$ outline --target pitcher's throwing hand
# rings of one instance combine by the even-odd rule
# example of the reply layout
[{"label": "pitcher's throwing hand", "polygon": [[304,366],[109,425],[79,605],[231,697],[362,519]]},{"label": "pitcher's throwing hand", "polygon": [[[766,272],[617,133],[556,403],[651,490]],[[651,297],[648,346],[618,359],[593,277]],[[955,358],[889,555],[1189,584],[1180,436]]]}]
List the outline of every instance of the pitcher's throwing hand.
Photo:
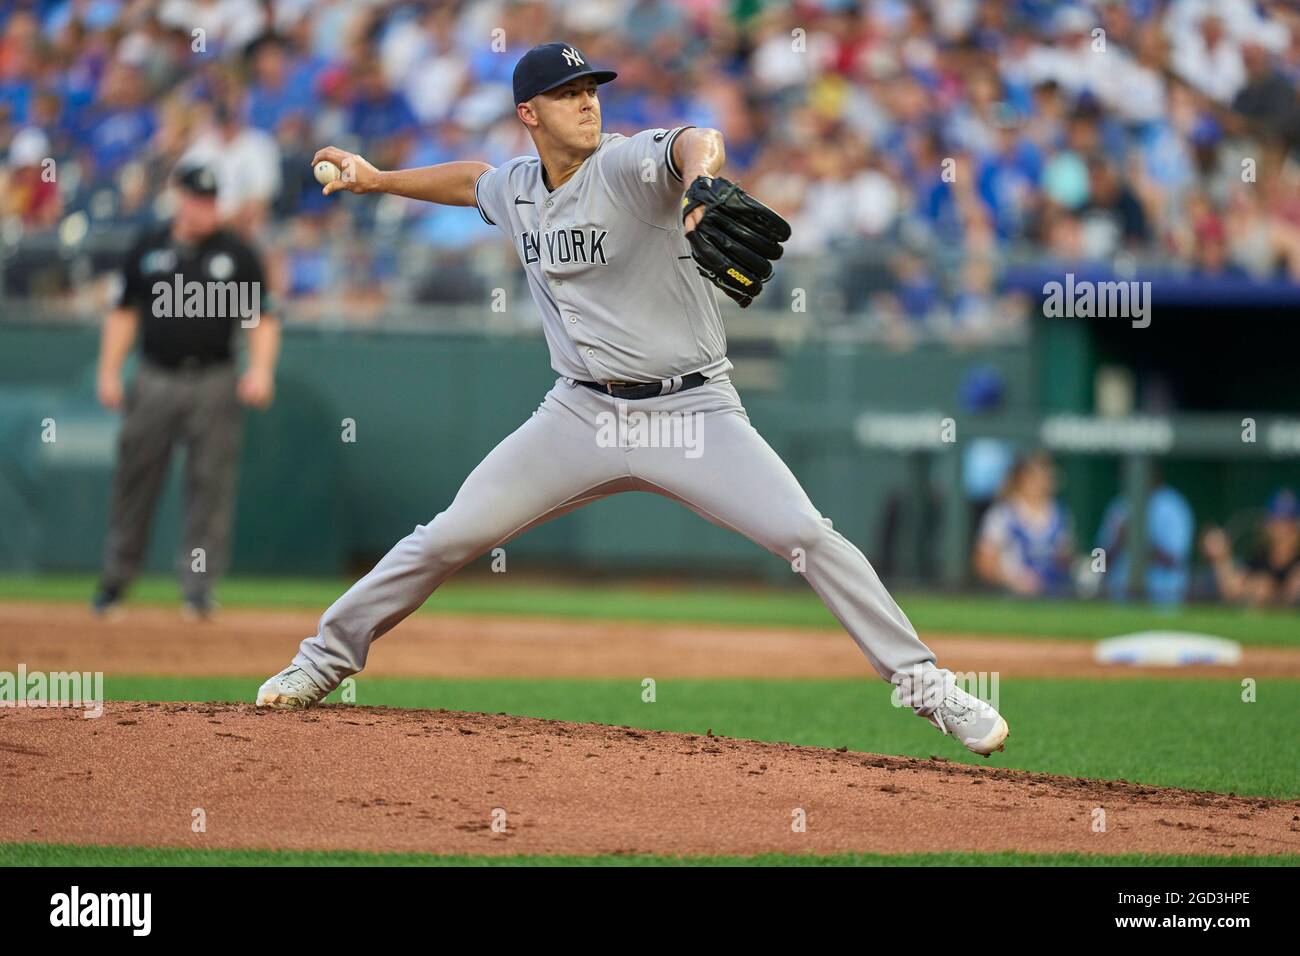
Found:
[{"label": "pitcher's throwing hand", "polygon": [[313,169],[323,162],[328,162],[339,169],[339,178],[325,183],[322,192],[326,197],[341,190],[359,194],[375,191],[378,187],[380,172],[363,157],[358,154],[350,153],[333,146],[327,146],[317,151],[312,160]]}]

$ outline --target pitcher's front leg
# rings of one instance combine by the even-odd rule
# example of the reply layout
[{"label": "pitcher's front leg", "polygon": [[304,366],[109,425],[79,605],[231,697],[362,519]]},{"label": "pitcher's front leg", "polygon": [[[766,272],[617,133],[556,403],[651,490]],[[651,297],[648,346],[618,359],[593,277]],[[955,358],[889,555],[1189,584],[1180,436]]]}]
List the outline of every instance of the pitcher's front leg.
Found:
[{"label": "pitcher's front leg", "polygon": [[557,386],[528,421],[495,447],[467,478],[449,507],[426,525],[417,526],[323,614],[317,634],[304,640],[292,663],[327,692],[365,666],[370,645],[421,606],[439,585],[467,563],[525,529],[627,486],[626,468],[618,449],[600,448],[582,397],[569,394],[564,386]]}]

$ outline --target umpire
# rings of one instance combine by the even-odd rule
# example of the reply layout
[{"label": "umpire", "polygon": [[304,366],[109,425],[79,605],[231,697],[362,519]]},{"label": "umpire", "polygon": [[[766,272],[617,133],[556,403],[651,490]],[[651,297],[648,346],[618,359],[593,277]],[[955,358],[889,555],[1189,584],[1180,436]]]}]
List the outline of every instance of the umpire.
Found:
[{"label": "umpire", "polygon": [[[185,614],[202,619],[212,612],[212,584],[224,569],[228,558],[242,420],[241,403],[262,410],[271,405],[280,340],[280,323],[267,314],[263,267],[255,251],[222,224],[217,212],[217,175],[208,167],[193,165],[179,168],[172,178],[177,200],[174,219],[144,234],[125,258],[121,298],[103,325],[97,373],[97,395],[104,408],[123,411],[102,578],[91,605],[101,616],[117,609],[141,563],[174,448],[185,446],[185,526],[179,572]],[[237,326],[247,328],[248,366],[242,375],[237,374],[233,344]],[[124,392],[121,367],[138,336],[141,358],[136,376]]]}]

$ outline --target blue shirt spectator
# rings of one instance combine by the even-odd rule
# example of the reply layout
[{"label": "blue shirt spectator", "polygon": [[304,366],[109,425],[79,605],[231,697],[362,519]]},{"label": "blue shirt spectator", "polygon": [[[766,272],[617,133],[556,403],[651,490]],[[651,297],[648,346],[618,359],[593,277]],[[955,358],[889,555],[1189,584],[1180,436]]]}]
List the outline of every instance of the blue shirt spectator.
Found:
[{"label": "blue shirt spectator", "polygon": [[124,163],[139,156],[142,148],[152,138],[157,126],[153,108],[144,105],[105,111],[96,111],[84,117],[85,127],[81,141],[88,146],[99,176],[114,174]]},{"label": "blue shirt spectator", "polygon": [[1009,148],[985,157],[980,165],[977,188],[981,198],[992,214],[995,228],[1000,238],[1009,238],[1021,232],[1038,189],[1042,172],[1042,158],[1040,150],[1030,141],[1010,138]]},{"label": "blue shirt spectator", "polygon": [[27,125],[30,117],[30,107],[32,96],[32,87],[29,82],[22,80],[7,81],[0,81],[0,109],[5,110],[13,124],[17,126]]},{"label": "blue shirt spectator", "polygon": [[1007,574],[1028,572],[1040,585],[1039,594],[1058,595],[1066,593],[1070,585],[1068,565],[1061,560],[1063,552],[1067,552],[1070,540],[1069,521],[1063,508],[1055,501],[1050,503],[1045,513],[1036,520],[1010,503],[1003,501],[994,504],[985,514],[979,536],[981,543],[997,549]]},{"label": "blue shirt spectator", "polygon": [[[1183,494],[1166,485],[1160,485],[1149,495],[1146,514],[1147,562],[1145,589],[1147,599],[1160,604],[1178,604],[1185,598],[1189,577],[1189,566],[1195,522],[1192,510]],[[1106,552],[1108,590],[1114,599],[1127,597],[1131,554],[1126,545],[1129,508],[1127,499],[1121,495],[1112,501],[1105,512],[1095,544]]]},{"label": "blue shirt spectator", "polygon": [[365,141],[370,142],[415,132],[418,127],[418,121],[403,95],[397,92],[391,91],[374,96],[360,98],[353,103],[349,113],[348,130]]},{"label": "blue shirt spectator", "polygon": [[1027,455],[1017,460],[1010,470],[1001,497],[985,512],[976,541],[975,571],[982,580],[1020,596],[1057,596],[1067,594],[1071,589],[1070,564],[1073,548],[1073,538],[1067,513],[1055,498],[1056,486],[1055,467],[1050,457],[1042,452]]}]

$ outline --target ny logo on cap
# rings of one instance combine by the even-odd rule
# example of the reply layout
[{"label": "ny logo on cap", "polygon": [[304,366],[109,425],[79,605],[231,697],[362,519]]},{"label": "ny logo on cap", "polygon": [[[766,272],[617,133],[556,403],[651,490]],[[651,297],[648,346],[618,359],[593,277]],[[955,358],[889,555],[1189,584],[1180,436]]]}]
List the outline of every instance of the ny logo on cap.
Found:
[{"label": "ny logo on cap", "polygon": [[562,55],[568,65],[572,66],[583,65],[585,62],[576,49],[569,47],[562,50]]}]

